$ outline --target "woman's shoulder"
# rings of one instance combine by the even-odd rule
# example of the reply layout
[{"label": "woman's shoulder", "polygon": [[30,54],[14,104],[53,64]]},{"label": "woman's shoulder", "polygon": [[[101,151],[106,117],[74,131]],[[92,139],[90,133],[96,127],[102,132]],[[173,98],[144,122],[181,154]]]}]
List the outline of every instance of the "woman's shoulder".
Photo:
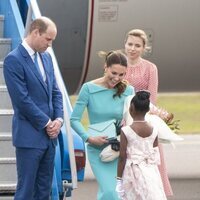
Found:
[{"label": "woman's shoulder", "polygon": [[128,83],[127,84],[126,89],[124,93],[126,95],[133,95],[135,92],[135,90],[133,86]]},{"label": "woman's shoulder", "polygon": [[157,70],[157,66],[152,62],[143,58],[142,57],[142,61],[143,65],[147,66],[151,68],[156,68]]},{"label": "woman's shoulder", "polygon": [[93,81],[89,81],[83,84],[82,86],[82,90],[86,90],[90,93],[94,93],[99,92],[105,90],[106,90],[108,89],[96,83],[95,80],[91,80]]}]

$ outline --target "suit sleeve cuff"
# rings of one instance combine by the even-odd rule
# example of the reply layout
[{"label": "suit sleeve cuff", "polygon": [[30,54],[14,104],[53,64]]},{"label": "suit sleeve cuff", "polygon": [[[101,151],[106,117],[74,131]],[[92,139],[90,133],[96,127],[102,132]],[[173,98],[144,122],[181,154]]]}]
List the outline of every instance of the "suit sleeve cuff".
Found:
[{"label": "suit sleeve cuff", "polygon": [[45,126],[46,128],[48,126],[51,121],[50,118]]}]

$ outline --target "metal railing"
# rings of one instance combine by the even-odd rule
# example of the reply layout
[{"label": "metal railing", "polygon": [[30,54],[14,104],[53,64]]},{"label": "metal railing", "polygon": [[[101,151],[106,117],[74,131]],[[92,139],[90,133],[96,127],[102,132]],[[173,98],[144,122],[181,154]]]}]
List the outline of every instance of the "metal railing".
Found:
[{"label": "metal railing", "polygon": [[[72,111],[71,103],[70,102],[65,86],[62,76],[60,72],[56,58],[53,50],[52,47],[50,47],[47,49],[50,54],[51,55],[54,67],[55,76],[57,81],[58,86],[60,89],[62,93],[63,97],[64,120],[64,127],[66,131],[67,136],[68,147],[70,162],[71,173],[72,183],[70,184],[68,184],[68,186],[74,189],[77,188],[77,175],[75,158],[73,140],[73,136],[71,131],[69,113],[68,111]],[[38,6],[37,2],[34,0],[30,0],[30,3],[28,11],[26,23],[25,28],[25,36],[27,35],[30,25],[30,24],[32,20],[41,16],[41,13]],[[68,104],[68,108],[67,106]]]}]

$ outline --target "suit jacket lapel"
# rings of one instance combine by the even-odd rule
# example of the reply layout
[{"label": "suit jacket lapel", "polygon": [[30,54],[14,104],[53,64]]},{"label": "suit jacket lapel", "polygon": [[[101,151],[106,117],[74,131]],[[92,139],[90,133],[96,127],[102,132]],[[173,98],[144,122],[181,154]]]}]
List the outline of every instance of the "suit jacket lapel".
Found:
[{"label": "suit jacket lapel", "polygon": [[[47,88],[47,84],[43,81],[42,77],[39,73],[32,59],[28,53],[22,45],[20,45],[20,49],[22,53],[23,57],[24,56],[27,63],[30,68],[34,74],[37,78],[40,83],[41,83],[45,90],[48,95],[49,93]],[[41,58],[43,61],[42,57],[41,55]]]},{"label": "suit jacket lapel", "polygon": [[44,70],[46,77],[46,81],[44,82],[43,80],[43,83],[46,87],[47,91],[50,85],[50,81],[49,72],[50,74],[48,64],[45,60],[42,54],[39,54],[43,65]]}]

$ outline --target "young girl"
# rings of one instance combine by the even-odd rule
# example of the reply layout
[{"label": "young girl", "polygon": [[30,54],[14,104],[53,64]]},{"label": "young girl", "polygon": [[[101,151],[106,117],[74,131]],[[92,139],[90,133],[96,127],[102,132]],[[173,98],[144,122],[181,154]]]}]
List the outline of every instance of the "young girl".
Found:
[{"label": "young girl", "polygon": [[[157,66],[153,63],[143,58],[142,58],[146,51],[149,49],[148,44],[148,39],[147,35],[143,30],[139,29],[134,29],[129,31],[126,35],[125,42],[125,51],[127,56],[128,64],[125,79],[134,87],[135,91],[143,90],[147,90],[150,92],[151,96],[150,95],[150,100],[152,104],[156,105],[157,100],[158,86],[158,71]],[[167,172],[162,144],[159,143],[158,148],[159,148],[160,158],[160,165],[158,166],[165,192],[167,196],[172,196],[173,192],[170,184]]]},{"label": "young girl", "polygon": [[151,126],[145,119],[145,115],[149,110],[150,97],[150,93],[146,91],[138,91],[134,97],[132,98],[129,111],[133,119],[133,123],[129,126],[122,127],[120,142],[120,155],[118,163],[117,179],[117,183],[116,190],[120,199],[127,200],[166,200],[166,198],[161,179],[159,171],[157,166],[160,162],[160,157],[158,147],[158,134],[156,128]]}]

